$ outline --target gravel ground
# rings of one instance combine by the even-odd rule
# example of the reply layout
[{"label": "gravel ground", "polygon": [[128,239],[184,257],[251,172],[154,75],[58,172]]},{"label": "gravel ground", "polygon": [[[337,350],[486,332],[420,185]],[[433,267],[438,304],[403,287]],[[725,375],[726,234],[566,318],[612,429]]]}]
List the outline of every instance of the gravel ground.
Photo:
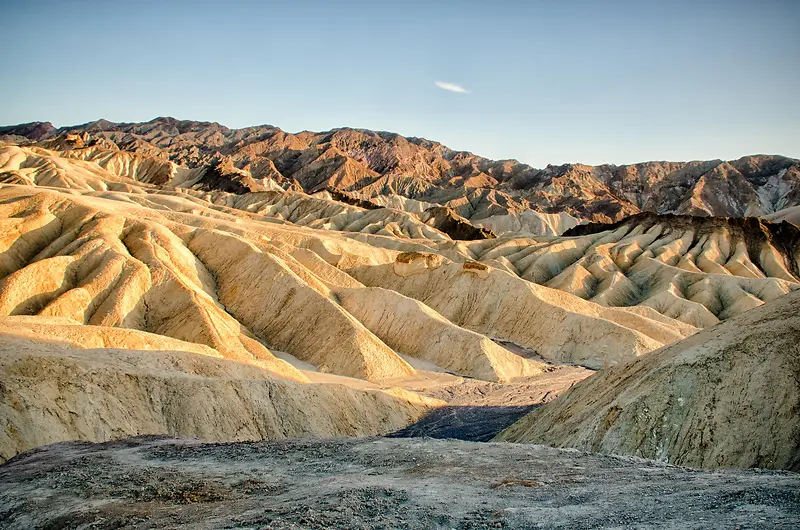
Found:
[{"label": "gravel ground", "polygon": [[356,528],[800,528],[800,474],[755,470],[698,471],[632,458],[620,458],[538,446],[413,438],[364,438],[301,440],[227,444],[205,444],[194,441],[152,437],[97,444],[75,442],[53,445],[22,454],[0,467],[0,526],[6,528]]}]

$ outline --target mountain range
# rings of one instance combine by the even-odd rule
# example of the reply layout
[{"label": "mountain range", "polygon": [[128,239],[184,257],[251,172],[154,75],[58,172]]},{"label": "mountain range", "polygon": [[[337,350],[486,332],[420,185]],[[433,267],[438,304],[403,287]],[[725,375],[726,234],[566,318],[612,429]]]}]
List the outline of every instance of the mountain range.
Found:
[{"label": "mountain range", "polygon": [[753,155],[730,161],[649,162],[627,165],[552,164],[540,170],[514,160],[495,161],[464,151],[455,151],[435,141],[361,129],[341,128],[323,132],[290,133],[269,125],[231,129],[217,123],[158,118],[144,123],[115,123],[102,119],[81,125],[57,128],[45,121],[0,128],[0,140],[75,151],[74,156],[101,163],[112,158],[109,152],[123,150],[162,168],[150,177],[152,184],[166,184],[171,168],[163,162],[204,173],[196,185],[204,189],[243,193],[279,188],[312,194],[328,190],[350,194],[354,199],[416,212],[438,205],[497,234],[508,232],[559,233],[582,221],[614,222],[640,212],[724,217],[765,216],[800,204],[800,160],[776,155]]}]

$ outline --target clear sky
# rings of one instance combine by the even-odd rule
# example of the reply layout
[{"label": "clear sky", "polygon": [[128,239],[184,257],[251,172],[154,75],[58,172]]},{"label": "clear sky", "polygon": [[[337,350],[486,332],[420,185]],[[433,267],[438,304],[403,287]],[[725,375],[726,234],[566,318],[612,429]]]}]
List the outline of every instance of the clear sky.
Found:
[{"label": "clear sky", "polygon": [[729,159],[758,152],[800,157],[800,0],[592,1],[464,1],[378,0],[269,2],[263,1],[0,1],[0,25],[3,47],[0,57],[0,125],[49,120],[60,127],[104,118],[114,121],[146,121],[158,116],[215,121],[233,128],[268,123],[292,132],[348,126],[393,131],[409,136],[420,136],[494,159],[515,158],[540,168],[550,162],[627,163],[648,160]]}]

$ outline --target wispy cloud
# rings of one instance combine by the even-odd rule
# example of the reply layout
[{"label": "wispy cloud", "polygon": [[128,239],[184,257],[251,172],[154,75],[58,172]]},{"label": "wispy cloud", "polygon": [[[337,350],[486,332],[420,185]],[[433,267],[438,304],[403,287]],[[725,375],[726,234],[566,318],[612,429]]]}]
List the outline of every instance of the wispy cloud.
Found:
[{"label": "wispy cloud", "polygon": [[457,84],[439,81],[436,81],[435,84],[438,88],[449,91],[459,93],[471,93],[467,89]]}]

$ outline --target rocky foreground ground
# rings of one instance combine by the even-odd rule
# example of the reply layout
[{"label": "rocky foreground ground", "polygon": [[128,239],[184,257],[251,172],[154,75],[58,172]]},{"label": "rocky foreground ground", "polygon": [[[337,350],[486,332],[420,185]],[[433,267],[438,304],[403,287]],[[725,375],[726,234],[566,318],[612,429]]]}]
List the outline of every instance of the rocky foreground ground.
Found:
[{"label": "rocky foreground ground", "polygon": [[693,470],[640,459],[615,457],[530,445],[467,442],[450,440],[366,438],[311,439],[229,444],[202,444],[197,441],[149,437],[100,444],[64,443],[30,451],[0,467],[0,527],[10,528],[320,528],[797,528],[800,523],[800,474],[755,470]]}]

